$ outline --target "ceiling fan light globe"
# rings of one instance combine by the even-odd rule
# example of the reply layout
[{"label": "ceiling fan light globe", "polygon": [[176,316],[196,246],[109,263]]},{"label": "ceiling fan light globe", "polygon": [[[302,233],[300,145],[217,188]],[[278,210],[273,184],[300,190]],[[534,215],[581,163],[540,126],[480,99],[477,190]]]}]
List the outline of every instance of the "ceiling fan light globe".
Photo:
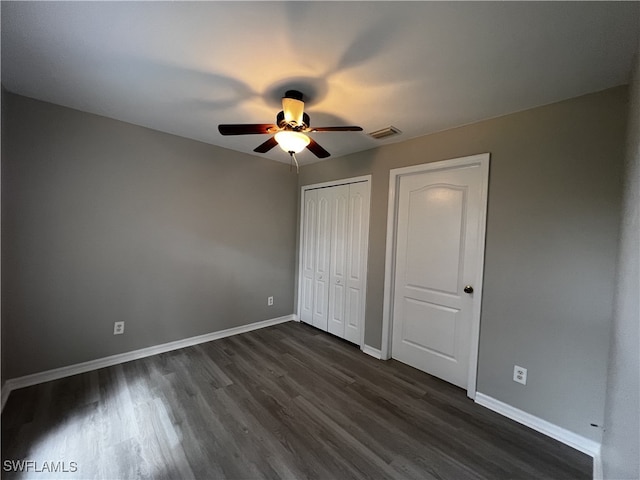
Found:
[{"label": "ceiling fan light globe", "polygon": [[282,131],[275,134],[275,139],[278,143],[281,149],[288,153],[291,152],[298,153],[304,149],[310,142],[309,137],[300,132],[290,131]]}]

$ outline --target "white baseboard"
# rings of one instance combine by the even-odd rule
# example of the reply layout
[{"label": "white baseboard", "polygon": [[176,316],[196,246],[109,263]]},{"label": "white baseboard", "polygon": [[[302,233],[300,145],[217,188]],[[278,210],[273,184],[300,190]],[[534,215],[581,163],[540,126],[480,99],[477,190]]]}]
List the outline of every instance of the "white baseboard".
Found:
[{"label": "white baseboard", "polygon": [[0,411],[3,409],[5,404],[8,399],[9,395],[11,391],[7,386],[5,381],[0,388],[1,392],[0,398],[1,396]]},{"label": "white baseboard", "polygon": [[600,443],[572,432],[526,412],[484,394],[476,392],[475,402],[498,413],[561,442],[594,458],[599,457],[600,449]]},{"label": "white baseboard", "polygon": [[602,460],[600,451],[593,457],[593,480],[604,480],[604,474]]},{"label": "white baseboard", "polygon": [[7,380],[2,386],[1,401],[1,409],[3,409],[11,391],[21,388],[38,384],[119,364],[207,342],[271,326],[289,321],[295,320],[295,315],[292,314],[276,318],[270,319],[206,334],[123,353],[84,362],[41,372]]},{"label": "white baseboard", "polygon": [[362,351],[363,352],[379,360],[383,359],[382,358],[381,350],[375,348],[368,345],[364,344],[361,349]]}]

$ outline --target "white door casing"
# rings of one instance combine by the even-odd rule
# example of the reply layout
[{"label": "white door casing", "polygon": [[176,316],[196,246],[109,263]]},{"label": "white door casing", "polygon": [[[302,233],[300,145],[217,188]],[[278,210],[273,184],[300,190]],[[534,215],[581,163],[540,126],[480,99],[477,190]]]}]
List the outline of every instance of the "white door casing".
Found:
[{"label": "white door casing", "polygon": [[[389,210],[383,320],[383,358],[395,358],[466,389],[470,397],[475,397],[478,340],[481,299],[488,178],[489,154],[473,156],[393,170],[390,176]],[[465,285],[471,285],[475,291],[471,294],[464,293]]]}]

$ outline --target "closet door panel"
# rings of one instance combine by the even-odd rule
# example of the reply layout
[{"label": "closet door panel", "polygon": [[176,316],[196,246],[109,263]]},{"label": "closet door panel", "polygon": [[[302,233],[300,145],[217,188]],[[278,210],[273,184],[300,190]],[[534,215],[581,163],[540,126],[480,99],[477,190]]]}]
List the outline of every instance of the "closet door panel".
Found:
[{"label": "closet door panel", "polygon": [[331,249],[330,272],[330,282],[328,332],[343,338],[345,327],[344,321],[345,313],[346,275],[348,256],[347,245],[348,208],[349,194],[349,185],[343,185],[326,189],[331,196]]},{"label": "closet door panel", "polygon": [[317,191],[313,190],[307,190],[304,196],[304,212],[302,230],[303,230],[302,255],[301,297],[300,320],[313,325],[313,317],[315,270],[316,220],[317,206]]},{"label": "closet door panel", "polygon": [[365,312],[365,298],[367,250],[369,211],[369,196],[370,192],[368,182],[351,184],[349,189],[347,239],[347,291],[346,300],[345,331],[344,338],[356,344],[360,344]]},{"label": "closet door panel", "polygon": [[327,331],[329,294],[329,281],[331,248],[331,192],[328,192],[329,189],[319,189],[317,192],[317,200],[315,256],[314,255],[315,265],[314,272],[313,325],[322,330]]}]

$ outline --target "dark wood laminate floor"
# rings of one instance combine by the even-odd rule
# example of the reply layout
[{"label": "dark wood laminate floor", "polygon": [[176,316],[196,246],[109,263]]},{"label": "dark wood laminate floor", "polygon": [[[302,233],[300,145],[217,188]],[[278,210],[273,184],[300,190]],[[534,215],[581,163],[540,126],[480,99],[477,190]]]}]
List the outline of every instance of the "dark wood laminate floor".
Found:
[{"label": "dark wood laminate floor", "polygon": [[354,346],[303,324],[288,323],[14,391],[2,413],[2,450],[3,468],[6,460],[30,459],[41,471],[45,462],[77,463],[76,473],[33,473],[3,472],[3,478],[135,479],[139,478],[204,479],[302,478],[325,479],[591,479],[591,458],[471,402],[462,390],[395,361],[382,362],[365,355]]}]

